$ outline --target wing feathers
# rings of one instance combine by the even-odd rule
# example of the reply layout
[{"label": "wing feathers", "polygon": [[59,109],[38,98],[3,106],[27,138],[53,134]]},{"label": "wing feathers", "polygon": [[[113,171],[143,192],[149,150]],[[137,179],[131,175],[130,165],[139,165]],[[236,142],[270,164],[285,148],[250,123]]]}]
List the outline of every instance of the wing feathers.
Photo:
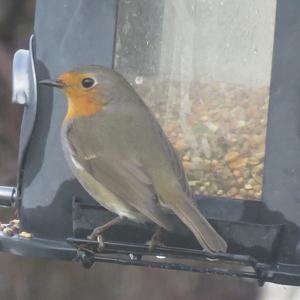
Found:
[{"label": "wing feathers", "polygon": [[161,194],[160,195],[173,211],[180,219],[193,233],[197,239],[204,249],[211,252],[226,252],[227,248],[227,245],[223,238],[219,235],[197,208],[190,198],[189,198],[177,189],[175,188],[170,190],[164,191],[164,189],[160,189]]},{"label": "wing feathers", "polygon": [[171,230],[172,226],[168,219],[159,208],[156,195],[154,192],[150,179],[143,171],[137,163],[133,160],[127,160],[126,162],[116,159],[112,160],[108,160],[104,157],[98,154],[95,158],[90,159],[78,158],[81,165],[98,181],[114,194],[155,223],[167,230]]}]

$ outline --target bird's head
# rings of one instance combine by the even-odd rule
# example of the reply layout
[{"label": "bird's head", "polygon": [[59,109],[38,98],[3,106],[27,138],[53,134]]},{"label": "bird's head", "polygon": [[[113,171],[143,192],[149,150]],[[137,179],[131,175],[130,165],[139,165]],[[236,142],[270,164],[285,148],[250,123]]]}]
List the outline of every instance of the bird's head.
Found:
[{"label": "bird's head", "polygon": [[111,100],[110,92],[111,88],[120,75],[110,69],[96,65],[82,67],[78,69],[62,73],[56,80],[43,80],[39,82],[42,84],[58,88],[63,91],[67,98],[68,102],[68,110],[65,121],[78,117],[90,116],[103,110],[104,110]]}]

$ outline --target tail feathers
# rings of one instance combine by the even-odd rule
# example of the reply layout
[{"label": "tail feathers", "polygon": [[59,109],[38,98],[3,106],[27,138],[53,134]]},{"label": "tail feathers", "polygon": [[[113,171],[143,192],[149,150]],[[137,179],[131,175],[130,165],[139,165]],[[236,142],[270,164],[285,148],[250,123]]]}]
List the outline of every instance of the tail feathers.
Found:
[{"label": "tail feathers", "polygon": [[184,197],[176,196],[176,200],[174,197],[172,200],[172,209],[174,212],[181,220],[193,233],[204,250],[211,252],[227,252],[227,244],[224,239],[220,236],[196,207],[192,201],[192,200],[185,196]]}]

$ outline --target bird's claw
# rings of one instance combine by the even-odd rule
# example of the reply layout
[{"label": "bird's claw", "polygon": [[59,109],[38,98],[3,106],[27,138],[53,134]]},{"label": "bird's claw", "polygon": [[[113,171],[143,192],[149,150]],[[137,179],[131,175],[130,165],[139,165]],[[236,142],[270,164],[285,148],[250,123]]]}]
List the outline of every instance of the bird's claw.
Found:
[{"label": "bird's claw", "polygon": [[105,246],[103,236],[98,232],[96,231],[98,230],[94,230],[87,238],[87,239],[92,240],[97,240],[98,244],[97,246],[97,250],[98,252],[102,252]]},{"label": "bird's claw", "polygon": [[152,236],[151,240],[146,243],[149,247],[149,252],[153,251],[156,247],[160,246],[164,246],[164,245],[161,240],[161,231],[159,230],[155,232]]},{"label": "bird's claw", "polygon": [[97,238],[98,245],[97,248],[98,252],[102,252],[103,251],[105,246],[104,241],[102,235],[98,235]]}]

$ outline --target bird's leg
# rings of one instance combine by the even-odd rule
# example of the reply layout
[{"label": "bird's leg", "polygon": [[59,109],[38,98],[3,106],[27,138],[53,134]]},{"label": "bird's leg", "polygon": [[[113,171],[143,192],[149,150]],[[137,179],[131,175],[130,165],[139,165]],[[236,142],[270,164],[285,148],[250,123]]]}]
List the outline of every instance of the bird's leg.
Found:
[{"label": "bird's leg", "polygon": [[123,217],[119,216],[106,223],[105,224],[95,228],[93,231],[87,238],[93,240],[97,240],[99,245],[98,246],[98,247],[100,251],[104,248],[104,244],[103,240],[102,233],[114,225],[118,223],[123,219],[121,218]]},{"label": "bird's leg", "polygon": [[159,226],[158,225],[151,239],[147,244],[149,244],[149,251],[151,251],[156,248],[155,247],[163,245],[162,240],[162,238],[163,228]]}]

